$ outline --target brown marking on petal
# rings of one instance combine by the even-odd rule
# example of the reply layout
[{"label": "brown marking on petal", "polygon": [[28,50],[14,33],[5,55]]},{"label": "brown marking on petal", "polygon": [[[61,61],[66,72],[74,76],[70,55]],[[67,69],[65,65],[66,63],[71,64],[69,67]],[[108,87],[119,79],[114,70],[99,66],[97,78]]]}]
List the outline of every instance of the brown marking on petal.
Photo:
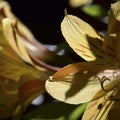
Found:
[{"label": "brown marking on petal", "polygon": [[74,49],[80,52],[84,53],[86,52],[80,49],[76,48]]},{"label": "brown marking on petal", "polygon": [[[92,50],[92,46],[93,48],[98,50],[103,54],[105,54],[102,48],[103,47],[100,47],[92,43],[89,43]],[[102,46],[102,45],[101,44],[101,46]],[[95,50],[95,51],[96,51],[97,50]]]},{"label": "brown marking on petal", "polygon": [[81,44],[79,44],[80,46],[89,50],[90,50],[90,48],[85,46]]},{"label": "brown marking on petal", "polygon": [[105,47],[109,49],[109,50],[113,52],[114,51],[113,47],[108,44],[105,44]]},{"label": "brown marking on petal", "polygon": [[105,56],[97,55],[96,56],[96,57],[104,59],[102,58],[105,58]]},{"label": "brown marking on petal", "polygon": [[96,102],[98,101],[94,102],[92,102],[94,103],[90,105],[86,108],[89,109],[98,103]]},{"label": "brown marking on petal", "polygon": [[39,92],[43,92],[45,89],[45,81],[39,79],[36,79],[32,80],[28,82],[27,82],[20,86],[19,91],[20,99],[21,97],[22,101],[25,101],[27,99],[33,94],[39,91]]},{"label": "brown marking on petal", "polygon": [[103,106],[103,104],[101,102],[98,106],[99,111]]},{"label": "brown marking on petal", "polygon": [[84,56],[88,57],[89,58],[93,58],[93,57],[86,54],[81,54]]},{"label": "brown marking on petal", "polygon": [[[91,109],[92,107],[97,106],[95,105],[99,102],[97,101],[95,102],[94,102],[87,107],[87,109]],[[95,112],[93,112],[90,118],[89,119],[89,120],[93,120],[93,119],[95,116]],[[94,111],[98,110],[97,107]]]},{"label": "brown marking on petal", "polygon": [[92,46],[97,49],[99,49],[99,47],[94,44],[90,42],[89,41],[90,46]]}]

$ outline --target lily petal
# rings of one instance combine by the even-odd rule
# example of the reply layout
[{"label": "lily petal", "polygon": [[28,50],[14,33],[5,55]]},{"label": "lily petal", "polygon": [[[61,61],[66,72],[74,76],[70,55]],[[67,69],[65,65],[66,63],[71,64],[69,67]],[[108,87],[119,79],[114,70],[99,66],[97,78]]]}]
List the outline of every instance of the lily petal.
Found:
[{"label": "lily petal", "polygon": [[119,98],[120,94],[118,89],[114,88],[116,89],[114,89],[108,93],[107,94],[107,95],[99,99],[89,103],[83,115],[82,120],[116,120],[120,119],[119,110],[120,112],[120,107]]},{"label": "lily petal", "polygon": [[0,103],[0,112],[1,114],[0,119],[3,119],[11,117],[12,114],[16,108],[18,104],[18,83],[14,81],[1,76],[0,77],[0,98],[1,96]]},{"label": "lily petal", "polygon": [[36,67],[40,66],[42,67],[46,67],[48,69],[55,71],[59,69],[59,68],[55,66],[50,65],[46,64],[49,63],[49,64],[53,62],[57,59],[59,60],[59,56],[54,52],[49,51],[42,43],[38,42],[30,30],[14,15],[11,10],[9,3],[8,3],[5,1],[0,1],[0,21],[2,21],[2,29],[4,36],[6,40],[4,40],[5,42],[7,41],[9,45],[19,56],[20,57],[27,62],[35,66]]},{"label": "lily petal", "polygon": [[80,6],[92,3],[93,0],[83,0],[85,1],[81,0],[69,0],[69,4],[73,7],[80,7]]},{"label": "lily petal", "polygon": [[19,83],[19,92],[18,90],[19,94],[18,94],[19,96],[20,104],[22,108],[21,108],[24,112],[26,109],[26,108],[33,100],[34,99],[41,94],[45,92],[45,81],[39,78],[39,76],[29,75],[30,74],[26,74],[22,76]]},{"label": "lily petal", "polygon": [[106,120],[107,116],[108,116],[108,112],[111,108],[114,103],[114,101],[109,101],[108,99],[108,101],[104,99],[106,98],[103,97],[99,99],[89,103],[82,118],[82,120]]},{"label": "lily petal", "polygon": [[10,58],[3,53],[2,52],[1,50],[0,53],[0,75],[5,77],[9,79],[11,79],[17,81],[18,81],[21,75],[27,72],[28,73],[29,72],[38,74],[40,71],[29,65],[28,65],[21,60],[21,62],[15,61],[14,59]]},{"label": "lily petal", "polygon": [[120,2],[117,2],[111,5],[111,6],[109,18],[108,25],[107,34],[106,38],[104,42],[103,49],[106,54],[108,57],[109,58],[110,58],[112,62],[116,60],[118,62],[119,57],[118,56],[119,47],[120,41],[120,37],[118,37],[118,36],[120,32],[120,18],[119,11],[120,13],[120,9],[119,5],[120,7]]},{"label": "lily petal", "polygon": [[107,35],[110,35],[111,34],[120,32],[120,26],[119,28],[120,24],[120,13],[119,15],[120,9],[120,1],[118,2],[114,2],[116,3],[111,4],[111,7],[109,17],[108,26]]},{"label": "lily petal", "polygon": [[[15,116],[19,113],[20,115],[21,109],[21,104],[24,110],[25,109],[35,97],[45,91],[44,84],[45,80],[57,70],[53,68],[55,67],[54,66],[47,67],[47,63],[43,66],[36,65],[31,57],[29,53],[31,50],[29,46],[29,50],[24,44],[25,38],[27,42],[31,44],[33,43],[33,46],[42,51],[41,53],[45,53],[46,51],[44,50],[47,50],[48,54],[47,54],[48,56],[51,52],[46,49],[42,44],[37,44],[37,43],[34,38],[34,37],[28,29],[11,13],[9,4],[8,3],[1,0],[0,3],[0,54],[0,97],[1,95],[0,104],[0,113],[2,114],[0,118],[7,118],[11,116],[15,110]],[[24,75],[27,74],[27,76],[35,76],[33,80],[29,79],[29,77],[23,80],[20,77]],[[34,57],[36,55],[32,54],[32,58]],[[9,112],[7,113],[6,113],[6,117],[4,112]],[[21,98],[19,98],[18,94],[19,96],[20,94]],[[39,55],[39,59],[41,58]],[[36,77],[37,75],[37,79],[36,81]],[[27,83],[23,83],[23,81],[25,82]],[[47,69],[50,68],[51,67],[51,69]],[[10,104],[8,103],[11,102]],[[10,112],[8,111],[11,110]]]},{"label": "lily petal", "polygon": [[[71,64],[61,69],[53,75],[50,79],[46,81],[46,85],[45,86],[48,93],[53,97],[61,101],[72,104],[78,104],[90,101],[94,99],[96,99],[104,95],[105,93],[100,84],[100,80],[102,80],[104,76],[107,79],[114,80],[114,74],[113,76],[114,71],[118,68],[115,67],[103,65],[97,65],[93,62],[85,63],[87,62],[79,63]],[[108,80],[106,80],[104,84],[104,86],[105,86],[111,82]],[[101,90],[101,92],[97,93]]]},{"label": "lily petal", "polygon": [[[3,24],[3,32],[6,39],[10,45],[11,45],[13,50],[21,57],[23,57],[21,58],[27,62],[32,64],[32,62],[29,55],[28,54],[27,50],[24,45],[22,41],[21,40],[20,36],[18,35],[17,31],[14,31],[16,30],[12,27],[14,23],[13,22],[11,19],[7,18],[5,20],[4,18],[2,22]],[[15,44],[17,43],[17,45]],[[16,40],[16,43],[15,42]]]},{"label": "lily petal", "polygon": [[4,106],[0,107],[0,114],[1,112],[0,119],[2,120],[7,118],[11,118],[11,116],[15,110],[18,105],[19,101],[18,99],[12,99],[14,100],[10,102],[9,100],[9,103]]},{"label": "lily petal", "polygon": [[91,26],[79,18],[75,16],[71,15],[68,15],[66,12],[66,15],[63,20],[61,24],[61,27],[62,33],[65,38],[65,39],[73,50],[80,56],[87,61],[92,61],[96,59],[97,58],[103,58],[104,56],[104,54],[102,50],[102,46],[104,39],[101,35],[96,32]]}]

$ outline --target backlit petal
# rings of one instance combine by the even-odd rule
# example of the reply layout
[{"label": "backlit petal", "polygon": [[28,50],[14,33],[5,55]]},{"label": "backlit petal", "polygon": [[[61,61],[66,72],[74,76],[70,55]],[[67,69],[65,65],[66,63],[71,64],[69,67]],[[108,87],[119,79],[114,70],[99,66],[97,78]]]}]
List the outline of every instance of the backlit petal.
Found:
[{"label": "backlit petal", "polygon": [[[102,76],[105,76],[106,79],[110,79],[111,81],[107,80],[103,83],[104,86],[110,83],[113,79],[114,81],[114,76],[113,74],[116,69],[116,67],[100,65],[95,65],[95,64],[91,62],[89,63],[84,62],[82,63],[71,64],[63,68],[53,75],[46,83],[46,89],[49,94],[55,98],[61,101],[72,104],[78,104],[86,102],[93,100],[93,98],[96,99],[104,95],[105,93],[102,89],[101,85],[100,84],[100,79],[101,81],[104,77]],[[97,93],[101,90],[98,95]]]},{"label": "backlit petal", "polygon": [[104,56],[104,52],[103,54],[102,48],[103,40],[104,40],[102,36],[95,31],[91,26],[79,18],[75,16],[71,15],[67,15],[67,12],[66,15],[63,20],[61,24],[61,27],[62,33],[65,38],[65,39],[73,50],[80,56],[86,60],[88,61],[92,61],[96,59],[97,58],[105,57]]}]

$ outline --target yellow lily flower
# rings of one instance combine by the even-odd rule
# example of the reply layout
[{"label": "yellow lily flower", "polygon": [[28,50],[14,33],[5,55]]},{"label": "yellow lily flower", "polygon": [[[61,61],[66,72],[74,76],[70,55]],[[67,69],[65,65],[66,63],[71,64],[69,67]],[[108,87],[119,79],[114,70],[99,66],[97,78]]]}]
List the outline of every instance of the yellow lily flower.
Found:
[{"label": "yellow lily flower", "polygon": [[[68,65],[59,70],[52,76],[46,81],[46,89],[49,94],[56,99],[57,99],[64,102],[72,104],[79,104],[91,101],[93,101],[93,103],[90,102],[87,109],[88,109],[85,113],[83,120],[106,120],[106,115],[107,117],[109,113],[111,108],[117,103],[118,105],[120,98],[119,94],[120,78],[120,38],[120,2],[117,2],[111,5],[111,7],[109,17],[108,28],[106,37],[104,37],[97,32],[88,24],[79,18],[75,16],[66,14],[61,24],[61,27],[62,33],[65,39],[72,49],[80,56],[88,62],[81,62]],[[102,116],[105,111],[103,110],[107,110],[104,116]],[[92,112],[89,111],[91,110]]]},{"label": "yellow lily flower", "polygon": [[2,119],[14,116],[13,118],[16,118],[19,113],[23,111],[25,111],[26,107],[31,103],[33,99],[42,93],[45,92],[45,80],[57,70],[58,70],[58,68],[54,66],[49,65],[44,61],[50,61],[55,55],[49,51],[46,47],[36,40],[35,38],[26,26],[11,12],[10,6],[6,1],[0,0],[0,119]]}]

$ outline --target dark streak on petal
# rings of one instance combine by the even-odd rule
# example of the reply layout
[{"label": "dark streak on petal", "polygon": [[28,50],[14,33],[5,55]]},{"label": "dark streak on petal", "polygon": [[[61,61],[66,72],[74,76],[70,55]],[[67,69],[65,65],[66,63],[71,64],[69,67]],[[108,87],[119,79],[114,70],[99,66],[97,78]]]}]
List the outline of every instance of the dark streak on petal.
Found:
[{"label": "dark streak on petal", "polygon": [[84,56],[88,57],[89,58],[93,58],[93,57],[86,54],[81,54]]},{"label": "dark streak on petal", "polygon": [[112,47],[106,44],[104,45],[113,52],[114,50]]},{"label": "dark streak on petal", "polygon": [[86,52],[80,49],[76,48],[74,49],[80,52],[84,53]]},{"label": "dark streak on petal", "polygon": [[102,59],[106,57],[104,56],[96,55],[96,57],[101,58],[102,58]]},{"label": "dark streak on petal", "polygon": [[85,48],[89,50],[90,50],[90,48],[85,46],[81,44],[79,44],[81,48],[82,47]]},{"label": "dark streak on petal", "polygon": [[94,48],[95,48],[100,51],[100,52],[104,54],[104,51],[97,46],[91,43],[89,44]]}]

